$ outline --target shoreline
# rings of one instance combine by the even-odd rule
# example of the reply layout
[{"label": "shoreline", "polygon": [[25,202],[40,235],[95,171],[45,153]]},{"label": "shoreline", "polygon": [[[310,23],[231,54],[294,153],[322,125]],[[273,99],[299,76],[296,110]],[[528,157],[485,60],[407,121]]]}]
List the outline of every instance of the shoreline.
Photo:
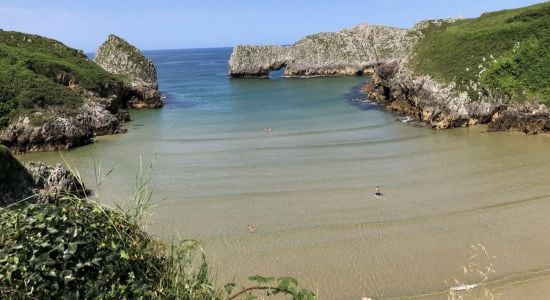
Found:
[{"label": "shoreline", "polygon": [[377,66],[371,80],[361,88],[361,92],[368,96],[368,100],[381,105],[385,111],[392,111],[399,115],[410,117],[417,121],[422,122],[435,129],[445,129],[461,127],[468,127],[479,124],[488,124],[488,132],[507,131],[505,132],[522,132],[529,135],[545,133],[550,133],[550,110],[542,103],[515,103],[503,98],[490,95],[485,96],[477,101],[471,101],[465,92],[457,94],[453,90],[454,86],[442,84],[428,76],[417,76],[406,66],[406,61],[393,61],[389,63]]}]

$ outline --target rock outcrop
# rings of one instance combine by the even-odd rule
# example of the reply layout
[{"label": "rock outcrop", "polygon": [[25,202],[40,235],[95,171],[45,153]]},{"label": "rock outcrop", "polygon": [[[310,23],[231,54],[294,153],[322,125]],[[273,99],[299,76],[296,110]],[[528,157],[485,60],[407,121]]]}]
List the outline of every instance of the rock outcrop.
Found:
[{"label": "rock outcrop", "polygon": [[90,143],[95,136],[120,133],[127,131],[119,126],[129,119],[128,112],[118,112],[114,114],[109,111],[102,106],[95,104],[90,105],[86,105],[77,110],[57,113],[53,116],[53,120],[35,126],[30,120],[29,116],[23,117],[0,132],[0,143],[10,147],[14,153],[57,150],[68,149],[73,147]]},{"label": "rock outcrop", "polygon": [[123,39],[115,35],[109,35],[106,41],[100,46],[95,55],[94,60],[97,64],[110,73],[122,76],[126,79],[130,87],[128,92],[131,99],[127,103],[129,108],[158,108],[164,105],[160,94],[158,90],[157,75],[155,65],[142,54],[140,50],[133,46]]},{"label": "rock outcrop", "polygon": [[460,127],[464,127],[477,124],[489,124],[488,131],[520,131],[529,134],[535,134],[550,131],[550,110],[543,104],[513,102],[509,98],[502,96],[496,96],[485,90],[479,90],[478,101],[471,101],[466,91],[458,92],[453,84],[443,84],[428,76],[414,75],[408,66],[406,60],[382,63],[376,67],[372,79],[363,89],[370,99],[383,105],[386,109],[427,123],[434,128],[441,129]]},{"label": "rock outcrop", "polygon": [[79,197],[84,197],[90,194],[90,191],[85,188],[81,180],[60,164],[56,164],[55,166],[49,166],[42,162],[29,162],[24,165],[27,170],[33,179],[33,183],[32,188],[34,197],[32,200],[33,202],[48,203],[55,201],[66,195],[71,195]]},{"label": "rock outcrop", "polygon": [[78,179],[71,173],[59,164],[55,166],[48,166],[41,162],[31,162],[25,165],[22,164],[14,158],[6,147],[0,145],[0,206],[24,200],[35,203],[44,203],[58,200],[60,197],[69,194],[79,196],[83,196],[88,192]]},{"label": "rock outcrop", "polygon": [[420,37],[419,32],[415,30],[402,29],[385,26],[363,24],[339,32],[327,33],[321,33],[308,36],[288,47],[274,46],[246,46],[242,45],[235,47],[229,61],[229,74],[234,77],[256,77],[267,76],[270,71],[285,68],[284,76],[322,76],[371,74],[375,65],[381,62],[402,58],[409,55],[411,48]]}]

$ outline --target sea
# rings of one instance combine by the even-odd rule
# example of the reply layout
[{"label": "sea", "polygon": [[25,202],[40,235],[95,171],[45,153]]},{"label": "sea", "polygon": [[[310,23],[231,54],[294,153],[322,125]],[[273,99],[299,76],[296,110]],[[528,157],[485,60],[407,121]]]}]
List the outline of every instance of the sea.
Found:
[{"label": "sea", "polygon": [[[284,78],[278,71],[263,79],[233,79],[228,76],[228,62],[232,48],[148,51],[143,52],[157,65],[159,86],[167,104],[163,109],[132,110],[127,134],[98,137],[93,144],[66,151],[33,153],[17,156],[22,161],[40,160],[50,163],[65,161],[78,171],[97,199],[106,205],[126,205],[139,184],[139,173],[151,173],[152,198],[156,204],[150,211],[146,226],[147,231],[166,241],[197,239],[205,252],[218,287],[231,280],[244,285],[249,275],[292,276],[322,299],[377,299],[410,298],[447,299],[449,294],[460,292],[475,298],[489,292],[504,299],[519,287],[529,292],[529,286],[550,277],[550,137],[546,135],[531,136],[520,133],[487,133],[484,126],[438,131],[385,111],[369,101],[358,90],[370,77]],[[373,191],[379,185],[383,195],[377,198]],[[255,228],[253,234],[246,229],[249,224]]]}]

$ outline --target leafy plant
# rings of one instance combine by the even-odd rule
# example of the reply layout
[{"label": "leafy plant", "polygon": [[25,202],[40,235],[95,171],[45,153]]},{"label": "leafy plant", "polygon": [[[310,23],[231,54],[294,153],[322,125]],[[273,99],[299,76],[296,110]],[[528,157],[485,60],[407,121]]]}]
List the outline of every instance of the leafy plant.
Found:
[{"label": "leafy plant", "polygon": [[[136,179],[136,190],[130,203],[125,209],[120,205],[113,209],[105,206],[96,201],[83,199],[66,192],[57,202],[46,204],[31,204],[20,202],[0,209],[0,295],[12,299],[219,299],[238,299],[242,296],[254,300],[254,292],[262,291],[269,295],[286,295],[297,300],[315,299],[315,294],[304,289],[298,289],[298,282],[289,276],[280,278],[253,276],[249,278],[255,285],[231,294],[237,285],[229,283],[220,289],[214,285],[204,253],[196,241],[188,240],[166,244],[155,239],[142,230],[147,211],[153,204],[150,188],[151,163],[148,168],[144,168],[140,158],[140,171]],[[111,170],[102,175],[100,166],[96,172],[97,189],[101,184],[105,176],[110,176]],[[68,166],[75,177],[80,181],[79,171]]]}]

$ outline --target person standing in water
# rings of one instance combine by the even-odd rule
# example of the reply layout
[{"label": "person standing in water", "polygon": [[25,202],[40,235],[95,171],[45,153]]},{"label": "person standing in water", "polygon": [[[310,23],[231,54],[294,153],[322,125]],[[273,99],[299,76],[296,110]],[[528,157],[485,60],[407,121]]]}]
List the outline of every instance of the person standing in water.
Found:
[{"label": "person standing in water", "polygon": [[376,186],[375,191],[375,196],[382,196],[382,195],[381,191],[380,186]]}]

